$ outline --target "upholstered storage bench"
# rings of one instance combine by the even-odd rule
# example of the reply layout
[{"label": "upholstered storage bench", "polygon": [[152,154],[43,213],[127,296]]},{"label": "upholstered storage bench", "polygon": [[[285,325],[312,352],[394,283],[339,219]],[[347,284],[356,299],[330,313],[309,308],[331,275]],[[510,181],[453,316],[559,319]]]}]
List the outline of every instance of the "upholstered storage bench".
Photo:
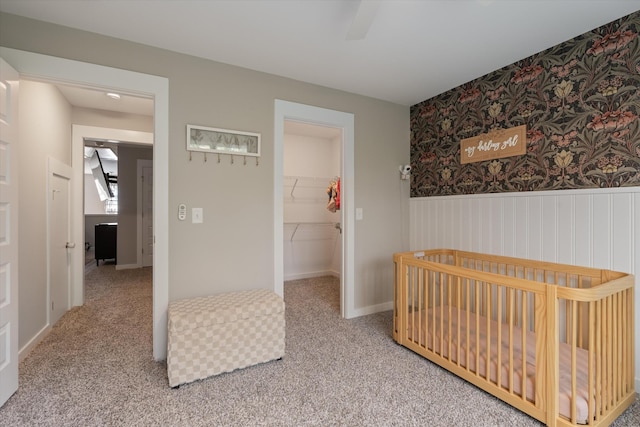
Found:
[{"label": "upholstered storage bench", "polygon": [[173,387],[207,377],[283,357],[285,349],[285,308],[283,299],[271,291],[262,289],[236,292],[180,300],[170,303],[168,311],[168,344],[167,365],[169,385]]}]

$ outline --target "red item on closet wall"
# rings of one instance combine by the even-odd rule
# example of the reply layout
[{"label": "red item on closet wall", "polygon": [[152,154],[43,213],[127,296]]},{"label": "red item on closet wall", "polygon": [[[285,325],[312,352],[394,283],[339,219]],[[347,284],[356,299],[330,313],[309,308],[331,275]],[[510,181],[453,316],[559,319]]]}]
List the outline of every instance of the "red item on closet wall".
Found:
[{"label": "red item on closet wall", "polygon": [[327,209],[332,212],[335,212],[340,209],[340,178],[335,178],[337,179],[331,181],[327,189],[327,193],[329,197],[329,200],[327,205]]}]

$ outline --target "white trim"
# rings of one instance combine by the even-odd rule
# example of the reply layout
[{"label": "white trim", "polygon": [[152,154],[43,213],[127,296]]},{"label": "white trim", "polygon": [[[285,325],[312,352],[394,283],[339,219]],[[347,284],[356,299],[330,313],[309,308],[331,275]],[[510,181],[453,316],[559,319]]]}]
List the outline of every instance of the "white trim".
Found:
[{"label": "white trim", "polygon": [[41,330],[26,343],[23,347],[19,349],[19,361],[22,362],[30,353],[48,334],[52,330],[51,326],[47,323]]},{"label": "white trim", "polygon": [[118,264],[115,266],[115,270],[121,270],[134,269],[141,268],[141,266],[137,264]]},{"label": "white trim", "polygon": [[532,197],[555,196],[583,195],[590,194],[615,194],[640,193],[640,185],[633,187],[600,188],[586,189],[558,190],[533,191],[513,192],[478,194],[456,195],[429,196],[417,197],[411,197],[412,201],[428,200],[432,201],[445,200],[468,199],[498,198],[511,197]]},{"label": "white trim", "polygon": [[389,302],[383,303],[360,308],[354,310],[354,317],[358,317],[388,311],[393,310],[393,305],[394,307],[393,300]]},{"label": "white trim", "polygon": [[153,161],[145,159],[137,159],[136,170],[137,194],[136,198],[137,206],[137,234],[136,238],[137,256],[137,267],[141,268],[143,266],[142,247],[143,226],[142,215],[142,190],[143,192],[142,183],[142,175],[144,167],[153,167]]},{"label": "white trim", "polygon": [[167,323],[169,263],[168,249],[169,245],[169,142],[169,80],[163,77],[54,57],[35,53],[0,47],[0,56],[6,59],[24,77],[46,81],[63,82],[91,87],[106,88],[154,98],[154,193],[154,231],[155,235],[153,287],[153,356],[155,360],[166,359],[167,343]]},{"label": "white trim", "polygon": [[342,248],[341,300],[341,313],[344,318],[350,318],[355,317],[354,297],[355,279],[355,257],[354,248],[355,236],[354,223],[355,219],[354,174],[354,114],[276,99],[274,105],[274,263],[274,291],[279,295],[283,295],[284,270],[283,263],[283,169],[284,134],[284,120],[290,120],[338,128],[342,128],[342,137],[341,204],[341,221],[343,229]]},{"label": "white trim", "polygon": [[293,274],[287,275],[284,277],[284,281],[298,280],[314,278],[327,276],[331,276],[335,277],[340,278],[340,272],[335,271],[331,270],[326,270],[322,271],[319,271],[307,273]]}]

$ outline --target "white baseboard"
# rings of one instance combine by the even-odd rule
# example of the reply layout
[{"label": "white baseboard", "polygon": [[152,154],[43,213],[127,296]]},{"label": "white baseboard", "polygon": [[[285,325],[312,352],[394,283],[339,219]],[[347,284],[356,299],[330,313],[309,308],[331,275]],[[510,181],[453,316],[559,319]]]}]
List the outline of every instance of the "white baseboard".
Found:
[{"label": "white baseboard", "polygon": [[340,273],[332,270],[323,270],[325,271],[320,271],[304,273],[292,274],[285,274],[284,279],[286,281],[306,279],[319,277],[328,276],[340,277]]},{"label": "white baseboard", "polygon": [[636,393],[640,393],[640,378],[636,378],[635,381],[635,389]]},{"label": "white baseboard", "polygon": [[393,309],[393,300],[385,303],[354,309],[354,315],[350,318],[353,318],[367,315],[374,314],[379,312],[388,311]]},{"label": "white baseboard", "polygon": [[19,361],[21,362],[37,345],[39,343],[46,337],[51,330],[50,324],[47,324],[28,342],[18,351],[19,357]]},{"label": "white baseboard", "polygon": [[134,269],[141,268],[141,265],[135,264],[117,264],[115,267],[116,271],[117,270]]}]

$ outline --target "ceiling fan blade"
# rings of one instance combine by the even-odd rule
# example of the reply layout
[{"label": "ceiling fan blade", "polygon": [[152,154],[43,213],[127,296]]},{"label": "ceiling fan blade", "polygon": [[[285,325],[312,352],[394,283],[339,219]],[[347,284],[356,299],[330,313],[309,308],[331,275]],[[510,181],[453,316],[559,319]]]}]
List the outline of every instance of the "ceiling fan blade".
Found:
[{"label": "ceiling fan blade", "polygon": [[356,13],[346,36],[346,40],[360,40],[364,39],[369,30],[371,25],[377,14],[380,4],[380,0],[360,0]]}]

